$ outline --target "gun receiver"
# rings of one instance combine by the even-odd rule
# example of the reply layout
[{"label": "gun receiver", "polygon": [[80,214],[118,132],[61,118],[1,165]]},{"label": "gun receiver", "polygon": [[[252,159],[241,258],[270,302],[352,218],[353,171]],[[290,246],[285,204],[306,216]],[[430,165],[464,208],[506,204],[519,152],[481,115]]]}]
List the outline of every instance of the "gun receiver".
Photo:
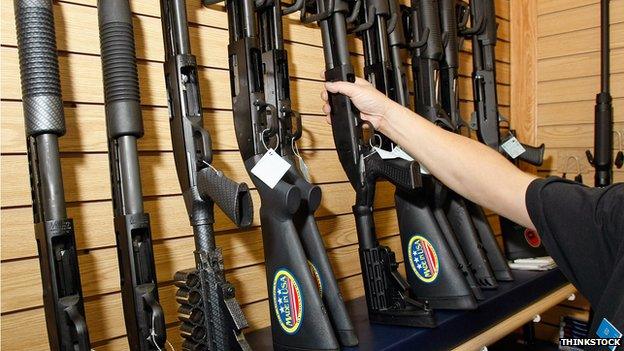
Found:
[{"label": "gun receiver", "polygon": [[174,278],[178,287],[177,298],[181,305],[179,309],[184,350],[251,350],[242,332],[247,326],[247,322],[235,298],[234,286],[225,280],[222,252],[215,244],[213,225],[215,202],[238,227],[246,227],[252,223],[253,211],[250,193],[246,183],[239,184],[227,178],[212,166],[212,152],[210,135],[203,127],[203,121],[198,72],[195,57],[191,54],[184,0],[161,0],[161,10],[165,51],[165,62],[164,66],[169,105],[170,123],[175,164],[187,211],[195,238],[195,268],[177,272]]},{"label": "gun receiver", "polygon": [[161,350],[165,347],[166,333],[164,314],[159,302],[149,217],[143,208],[139,163],[137,151],[137,139],[143,136],[143,128],[141,112],[132,19],[128,0],[99,0],[98,11],[103,72],[110,170],[112,190],[114,221],[125,323],[130,349],[138,351],[150,351]]},{"label": "gun receiver", "polygon": [[461,32],[464,36],[472,38],[473,65],[473,78],[474,111],[472,117],[471,127],[477,130],[478,139],[487,145],[500,152],[504,152],[510,158],[517,158],[533,165],[541,165],[543,161],[544,143],[538,147],[521,144],[525,151],[518,155],[511,154],[502,147],[504,143],[514,139],[513,131],[509,130],[506,136],[501,137],[500,130],[500,122],[503,118],[498,111],[498,101],[496,87],[495,58],[495,47],[497,39],[497,27],[493,0],[486,0],[482,1],[470,1],[470,8],[471,28],[462,28]]},{"label": "gun receiver", "polygon": [[[371,145],[371,141],[358,112],[346,96],[339,94],[330,94],[329,98],[332,109],[331,115],[333,135],[339,159],[356,194],[356,202],[353,207],[359,244],[360,259],[370,321],[376,323],[431,327],[436,325],[431,311],[427,305],[409,297],[409,285],[397,271],[398,265],[394,254],[389,247],[380,245],[376,238],[373,214],[373,204],[376,182],[380,179],[385,179],[407,192],[420,188],[421,181],[418,163],[401,159],[383,160]],[[362,7],[361,1],[329,0],[303,1],[300,7],[302,20],[305,24],[316,20],[321,28],[326,66],[326,81],[355,81],[355,76],[347,45],[347,26],[356,20]],[[369,73],[384,81],[389,80],[388,71],[383,67],[369,65]],[[364,16],[376,17],[380,13],[387,17],[387,7],[381,1],[378,8],[366,7]],[[354,31],[368,30],[365,23]]]},{"label": "gun receiver", "polygon": [[60,161],[58,139],[66,133],[60,82],[52,2],[48,0],[29,1],[15,0],[14,5],[24,112],[34,223],[42,282],[44,309],[50,349],[57,351],[90,351],[90,344],[86,321],[77,256],[73,222],[67,215]]}]

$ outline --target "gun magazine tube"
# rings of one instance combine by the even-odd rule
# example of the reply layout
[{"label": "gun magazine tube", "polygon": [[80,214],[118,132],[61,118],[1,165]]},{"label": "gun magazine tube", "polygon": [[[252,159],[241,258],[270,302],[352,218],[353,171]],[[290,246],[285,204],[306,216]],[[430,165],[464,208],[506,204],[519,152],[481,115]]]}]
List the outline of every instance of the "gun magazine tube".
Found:
[{"label": "gun magazine tube", "polygon": [[57,351],[90,351],[90,344],[87,330],[74,233],[73,221],[67,217],[59,152],[58,138],[66,134],[61,93],[52,2],[48,0],[31,1],[15,0],[14,5],[25,123],[34,220],[41,272],[45,316],[50,349]]},{"label": "gun magazine tube", "polygon": [[105,106],[109,151],[115,232],[117,245],[124,317],[130,349],[138,351],[155,351],[165,347],[166,335],[164,314],[159,300],[149,217],[143,210],[143,206],[137,144],[137,139],[143,135],[142,121],[132,19],[128,0],[99,0],[98,5],[98,12],[104,83]]}]

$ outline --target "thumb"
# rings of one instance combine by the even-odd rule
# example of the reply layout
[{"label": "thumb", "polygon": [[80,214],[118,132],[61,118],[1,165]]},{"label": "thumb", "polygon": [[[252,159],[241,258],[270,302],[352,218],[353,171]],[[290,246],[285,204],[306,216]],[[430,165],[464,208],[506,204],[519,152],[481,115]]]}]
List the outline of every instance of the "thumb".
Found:
[{"label": "thumb", "polygon": [[355,94],[357,88],[355,84],[350,82],[342,81],[338,81],[334,82],[326,82],[325,87],[328,92],[335,93],[339,93],[350,97]]}]

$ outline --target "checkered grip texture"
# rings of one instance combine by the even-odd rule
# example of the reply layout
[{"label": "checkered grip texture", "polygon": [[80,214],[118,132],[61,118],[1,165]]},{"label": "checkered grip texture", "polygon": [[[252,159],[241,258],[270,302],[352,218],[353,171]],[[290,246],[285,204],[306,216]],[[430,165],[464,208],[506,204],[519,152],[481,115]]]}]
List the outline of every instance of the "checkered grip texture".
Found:
[{"label": "checkered grip texture", "polygon": [[209,199],[219,206],[224,213],[239,227],[246,227],[250,225],[253,219],[253,207],[250,193],[246,183],[237,183],[221,174],[216,172],[210,167],[206,167],[198,173],[197,185],[200,196],[206,201]]},{"label": "checkered grip texture", "polygon": [[65,133],[65,128],[55,36],[54,20],[51,0],[16,0],[15,5],[15,12],[23,102],[26,129],[28,136],[50,133],[61,136]]}]

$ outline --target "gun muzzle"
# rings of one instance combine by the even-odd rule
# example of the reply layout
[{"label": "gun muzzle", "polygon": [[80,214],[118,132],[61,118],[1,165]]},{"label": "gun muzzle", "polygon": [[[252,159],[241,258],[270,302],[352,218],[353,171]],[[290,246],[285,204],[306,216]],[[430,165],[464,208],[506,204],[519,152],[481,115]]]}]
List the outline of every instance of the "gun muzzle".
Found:
[{"label": "gun muzzle", "polygon": [[207,167],[198,172],[198,190],[201,197],[205,200],[211,199],[238,227],[246,227],[250,226],[253,220],[253,206],[251,196],[248,187],[245,183],[237,183],[225,176],[220,172],[215,171],[212,167]]}]

